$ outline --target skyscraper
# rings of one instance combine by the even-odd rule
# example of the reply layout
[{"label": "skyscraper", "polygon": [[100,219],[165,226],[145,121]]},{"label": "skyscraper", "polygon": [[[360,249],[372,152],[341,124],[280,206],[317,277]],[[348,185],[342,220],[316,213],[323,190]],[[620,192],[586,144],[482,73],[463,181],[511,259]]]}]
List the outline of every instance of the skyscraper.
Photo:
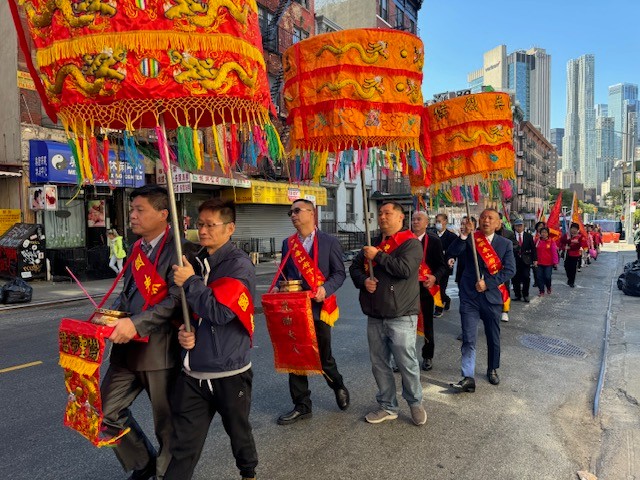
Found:
[{"label": "skyscraper", "polygon": [[466,76],[469,87],[474,93],[480,91],[482,85],[491,85],[496,91],[504,91],[514,94],[516,100],[524,112],[524,119],[538,128],[546,138],[550,140],[550,92],[551,56],[546,53],[545,49],[535,47],[528,50],[519,50],[507,55],[505,45],[501,45],[483,54],[483,68],[471,72]]},{"label": "skyscraper", "polygon": [[596,157],[597,179],[597,193],[601,194],[601,183],[606,181],[609,177],[614,163],[614,121],[613,117],[600,116],[596,118],[596,134],[595,147]]},{"label": "skyscraper", "polygon": [[595,58],[593,54],[587,54],[575,59],[570,60],[567,64],[567,112],[565,124],[565,135],[563,141],[563,170],[571,170],[576,171],[576,182],[584,184],[584,188],[595,188],[597,183],[597,173],[595,153],[595,119],[594,96]]},{"label": "skyscraper", "polygon": [[623,134],[619,132],[626,132],[626,117],[624,113],[625,102],[634,103],[638,98],[638,85],[627,83],[620,83],[609,87],[608,103],[609,107],[609,116],[613,117],[615,124],[614,128],[616,137],[615,154],[617,159],[622,159],[622,140]]}]

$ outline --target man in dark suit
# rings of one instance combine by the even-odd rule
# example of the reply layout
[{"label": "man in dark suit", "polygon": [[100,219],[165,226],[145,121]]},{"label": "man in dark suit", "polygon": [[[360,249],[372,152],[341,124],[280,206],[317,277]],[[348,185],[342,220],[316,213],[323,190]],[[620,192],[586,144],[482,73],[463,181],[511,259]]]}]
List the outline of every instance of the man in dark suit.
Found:
[{"label": "man in dark suit", "polygon": [[514,254],[516,262],[516,274],[513,279],[513,289],[515,296],[514,300],[522,300],[528,304],[529,301],[530,274],[532,263],[537,260],[536,253],[536,249],[533,237],[530,233],[524,231],[524,223],[522,219],[516,219],[513,224],[515,230],[516,244],[514,248]]},{"label": "man in dark suit", "polygon": [[[434,328],[433,324],[434,312],[434,298],[430,290],[439,285],[444,277],[449,275],[449,267],[445,262],[442,245],[439,238],[426,230],[429,222],[429,218],[426,212],[418,211],[413,214],[411,220],[411,230],[422,243],[423,251],[423,264],[421,268],[426,266],[425,279],[420,282],[420,305],[423,321],[424,337],[425,341],[422,351],[422,369],[429,372],[433,367],[434,345]],[[442,290],[439,295],[442,296]]]},{"label": "man in dark suit", "polygon": [[[297,232],[283,242],[282,255],[284,259],[295,242],[299,242],[308,256],[313,268],[318,274],[306,279],[295,259],[290,255],[283,270],[284,277],[289,280],[303,280],[303,290],[310,290],[315,293],[312,299],[312,309],[315,329],[324,377],[330,387],[334,392],[338,407],[344,411],[349,405],[349,393],[344,384],[331,350],[331,329],[335,318],[330,320],[322,313],[327,313],[326,308],[331,304],[335,307],[335,293],[343,283],[346,277],[342,249],[337,239],[316,229],[314,204],[307,199],[299,199],[292,204],[289,215]],[[289,374],[290,393],[294,404],[294,409],[278,418],[277,423],[281,425],[287,425],[312,416],[312,405],[307,375]],[[325,278],[320,285],[310,285],[313,281],[321,276]]]},{"label": "man in dark suit", "polygon": [[[126,428],[131,428],[113,449],[125,471],[133,471],[129,480],[144,480],[157,476],[162,478],[170,461],[170,441],[173,431],[168,393],[175,381],[179,366],[180,356],[176,329],[172,323],[174,320],[181,321],[180,308],[180,290],[173,281],[172,265],[178,263],[172,231],[168,227],[169,201],[166,189],[156,185],[146,185],[134,190],[130,195],[131,208],[130,217],[132,232],[142,237],[133,247],[129,255],[133,260],[125,270],[123,289],[112,308],[130,313],[130,317],[119,319],[109,339],[114,343],[111,351],[109,367],[101,386],[104,434],[108,436],[116,435]],[[147,392],[152,408],[156,436],[159,446],[157,453],[130,411],[130,406],[143,390]],[[133,340],[136,335],[149,338],[147,343]],[[151,282],[148,290],[144,281],[147,275]]]},{"label": "man in dark suit", "polygon": [[[461,369],[464,378],[459,382],[450,385],[456,392],[475,392],[475,366],[478,323],[482,320],[487,340],[488,357],[487,374],[490,383],[497,385],[500,381],[497,372],[500,359],[500,321],[505,295],[504,283],[515,274],[515,262],[512,242],[495,233],[500,224],[498,213],[495,209],[485,209],[479,219],[479,230],[473,233],[476,243],[476,252],[473,248],[472,239],[467,237],[470,233],[465,231],[451,247],[450,251],[453,256],[465,255],[466,268],[462,274],[459,285],[460,299],[460,310],[463,334]],[[480,279],[477,278],[473,255],[477,255],[480,271]]]},{"label": "man in dark suit", "polygon": [[[448,217],[445,213],[441,213],[436,216],[436,221],[435,228],[437,235],[441,242],[443,255],[445,255],[448,249],[454,241],[458,238],[457,235],[447,228],[448,224]],[[453,272],[453,267],[449,268],[447,264],[447,272],[443,275],[439,282],[443,307],[436,307],[434,313],[434,317],[441,317],[444,310],[449,310],[451,302],[450,297],[445,293],[448,285],[449,277]]]}]

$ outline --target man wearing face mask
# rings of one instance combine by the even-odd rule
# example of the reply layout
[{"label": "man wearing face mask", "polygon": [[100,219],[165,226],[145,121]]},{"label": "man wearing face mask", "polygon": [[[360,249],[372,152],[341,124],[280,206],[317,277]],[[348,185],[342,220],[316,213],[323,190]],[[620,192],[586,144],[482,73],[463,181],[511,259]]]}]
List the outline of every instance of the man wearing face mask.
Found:
[{"label": "man wearing face mask", "polygon": [[[456,234],[451,231],[447,228],[448,222],[448,217],[445,213],[441,213],[436,216],[436,232],[441,242],[444,255],[451,244],[458,238]],[[453,267],[447,267],[439,282],[441,297],[444,307],[435,307],[434,317],[441,317],[444,310],[449,310],[451,301],[450,297],[446,293],[446,289],[448,284],[449,278],[453,271]]]}]

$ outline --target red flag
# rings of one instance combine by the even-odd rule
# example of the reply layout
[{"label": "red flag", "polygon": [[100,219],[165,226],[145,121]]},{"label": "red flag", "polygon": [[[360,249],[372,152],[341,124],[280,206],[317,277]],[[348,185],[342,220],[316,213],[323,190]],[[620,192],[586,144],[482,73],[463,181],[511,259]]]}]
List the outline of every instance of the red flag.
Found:
[{"label": "red flag", "polygon": [[572,204],[572,223],[577,223],[579,226],[579,230],[586,240],[587,236],[587,233],[582,220],[582,217],[578,202],[577,194],[574,190],[574,194]]},{"label": "red flag", "polygon": [[556,201],[554,205],[549,214],[549,217],[547,222],[547,226],[549,230],[549,235],[551,239],[556,240],[561,237],[562,233],[560,225],[560,214],[562,207],[562,190],[560,190]]}]

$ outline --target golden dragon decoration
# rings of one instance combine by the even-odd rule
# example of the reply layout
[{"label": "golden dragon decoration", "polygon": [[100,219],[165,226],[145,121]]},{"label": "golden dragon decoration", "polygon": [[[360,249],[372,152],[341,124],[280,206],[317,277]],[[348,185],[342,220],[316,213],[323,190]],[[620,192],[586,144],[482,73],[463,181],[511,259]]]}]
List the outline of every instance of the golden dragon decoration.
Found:
[{"label": "golden dragon decoration", "polygon": [[205,28],[210,27],[215,23],[219,16],[218,9],[223,6],[237,22],[246,25],[249,13],[249,5],[247,1],[242,8],[232,0],[173,0],[165,5],[165,17],[171,20],[184,19],[189,23],[195,26]]},{"label": "golden dragon decoration", "polygon": [[117,13],[115,0],[88,0],[72,3],[71,0],[48,0],[39,11],[35,8],[32,2],[20,0],[19,4],[24,6],[29,21],[37,28],[43,28],[51,25],[56,11],[59,11],[68,25],[75,28],[85,27],[95,22],[96,18],[100,16],[112,17]]},{"label": "golden dragon decoration", "polygon": [[373,43],[369,43],[366,49],[360,44],[354,42],[348,43],[341,47],[336,47],[332,45],[323,45],[316,54],[316,57],[320,57],[326,50],[337,56],[341,56],[351,49],[355,49],[360,55],[363,62],[367,64],[374,64],[382,57],[388,60],[389,56],[387,49],[388,45],[386,41],[381,40]]},{"label": "golden dragon decoration", "polygon": [[326,82],[316,90],[318,94],[325,88],[333,92],[338,92],[348,86],[352,86],[358,96],[364,99],[371,99],[377,94],[375,93],[384,94],[384,88],[382,84],[383,80],[381,76],[377,76],[370,79],[365,79],[362,85],[358,84],[355,80],[348,79],[335,83]]}]

